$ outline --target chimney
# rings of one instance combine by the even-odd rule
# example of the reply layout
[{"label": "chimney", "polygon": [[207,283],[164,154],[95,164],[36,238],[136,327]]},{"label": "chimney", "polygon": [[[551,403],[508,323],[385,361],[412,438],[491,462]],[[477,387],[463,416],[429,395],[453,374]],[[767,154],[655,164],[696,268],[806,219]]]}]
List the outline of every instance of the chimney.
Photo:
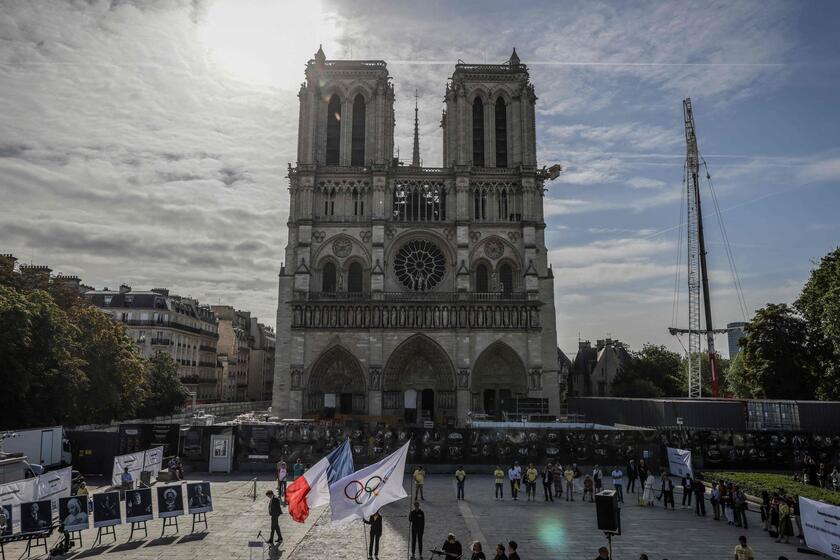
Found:
[{"label": "chimney", "polygon": [[83,292],[80,277],[73,275],[69,275],[57,274],[52,280],[53,284],[57,286],[79,292]]},{"label": "chimney", "polygon": [[20,271],[24,286],[29,289],[41,289],[45,290],[49,287],[50,275],[52,271],[49,267],[41,265],[23,264],[20,267]]},{"label": "chimney", "polygon": [[17,259],[11,254],[0,254],[0,272],[7,274],[11,274],[13,272]]},{"label": "chimney", "polygon": [[119,288],[119,292],[122,293],[127,293],[131,291],[131,287],[129,285],[125,284],[121,284]]}]

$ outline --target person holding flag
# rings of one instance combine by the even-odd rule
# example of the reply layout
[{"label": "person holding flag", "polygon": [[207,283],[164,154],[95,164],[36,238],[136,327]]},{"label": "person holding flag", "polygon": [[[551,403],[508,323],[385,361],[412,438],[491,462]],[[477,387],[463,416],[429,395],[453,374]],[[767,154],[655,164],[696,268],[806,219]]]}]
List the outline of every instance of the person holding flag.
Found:
[{"label": "person holding flag", "polygon": [[285,495],[288,511],[293,520],[300,523],[304,522],[308,516],[311,508],[330,503],[331,499],[330,484],[352,473],[354,468],[349,438],[342,444],[316,463],[292,482],[286,489]]}]

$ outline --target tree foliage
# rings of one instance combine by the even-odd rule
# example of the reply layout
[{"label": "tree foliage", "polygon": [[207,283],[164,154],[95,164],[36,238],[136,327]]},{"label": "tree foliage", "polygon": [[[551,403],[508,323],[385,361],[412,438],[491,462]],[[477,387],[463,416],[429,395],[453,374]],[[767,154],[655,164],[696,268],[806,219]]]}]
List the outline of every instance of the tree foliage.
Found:
[{"label": "tree foliage", "polygon": [[177,370],[177,364],[169,354],[158,351],[148,359],[147,380],[147,393],[144,401],[138,412],[140,416],[145,418],[166,415],[182,405],[188,396],[188,392],[179,378]]},{"label": "tree foliage", "polygon": [[633,353],[629,362],[625,364],[620,374],[616,377],[611,390],[612,396],[631,397],[650,397],[679,396],[685,393],[680,393],[681,359],[680,355],[667,349],[664,345],[645,344],[640,351]]}]

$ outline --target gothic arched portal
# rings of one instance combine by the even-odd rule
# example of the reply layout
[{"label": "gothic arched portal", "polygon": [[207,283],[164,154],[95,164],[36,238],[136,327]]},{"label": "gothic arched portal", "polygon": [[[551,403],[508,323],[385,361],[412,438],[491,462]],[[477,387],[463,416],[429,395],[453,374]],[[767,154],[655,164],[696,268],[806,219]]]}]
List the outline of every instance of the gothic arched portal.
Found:
[{"label": "gothic arched portal", "polygon": [[512,397],[527,395],[528,387],[527,373],[523,362],[514,350],[504,342],[495,342],[489,346],[480,354],[473,367],[471,379],[471,393],[476,396],[481,404],[481,412],[493,416],[500,416]]},{"label": "gothic arched portal", "polygon": [[307,413],[322,414],[338,413],[343,414],[366,414],[366,401],[365,394],[366,388],[365,377],[361,364],[348,350],[341,346],[334,346],[322,354],[312,366],[307,385],[305,400],[305,409]]},{"label": "gothic arched portal", "polygon": [[384,370],[383,394],[383,409],[393,414],[404,415],[407,422],[456,413],[455,380],[455,371],[447,354],[443,348],[429,337],[421,334],[416,334],[407,339],[394,350],[388,360]]}]

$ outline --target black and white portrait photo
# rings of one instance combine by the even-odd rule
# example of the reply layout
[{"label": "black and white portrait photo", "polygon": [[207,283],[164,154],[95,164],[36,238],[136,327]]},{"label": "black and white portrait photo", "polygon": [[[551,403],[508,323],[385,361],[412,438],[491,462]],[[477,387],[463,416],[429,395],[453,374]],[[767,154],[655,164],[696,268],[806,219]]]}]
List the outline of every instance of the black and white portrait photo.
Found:
[{"label": "black and white portrait photo", "polygon": [[157,487],[158,506],[159,516],[161,518],[179,516],[184,514],[183,494],[181,485],[172,485],[168,486]]},{"label": "black and white portrait photo", "polygon": [[65,531],[79,531],[89,528],[88,505],[87,496],[73,496],[59,499],[59,518],[63,525]]},{"label": "black and white portrait photo", "polygon": [[8,504],[0,506],[0,537],[9,536],[13,534],[13,521],[12,504]]},{"label": "black and white portrait photo", "polygon": [[188,511],[192,514],[212,511],[212,503],[210,486],[210,482],[199,482],[197,483],[190,483],[187,485]]},{"label": "black and white portrait photo", "polygon": [[20,505],[21,525],[21,533],[25,534],[30,533],[35,533],[47,530],[51,524],[52,516],[50,499],[36,502],[25,502]]},{"label": "black and white portrait photo", "polygon": [[94,526],[95,528],[121,524],[120,500],[118,491],[93,494],[93,508]]},{"label": "black and white portrait photo", "polygon": [[134,522],[147,521],[153,519],[152,506],[152,496],[151,489],[147,488],[131,490],[125,492],[126,516],[126,522]]}]

